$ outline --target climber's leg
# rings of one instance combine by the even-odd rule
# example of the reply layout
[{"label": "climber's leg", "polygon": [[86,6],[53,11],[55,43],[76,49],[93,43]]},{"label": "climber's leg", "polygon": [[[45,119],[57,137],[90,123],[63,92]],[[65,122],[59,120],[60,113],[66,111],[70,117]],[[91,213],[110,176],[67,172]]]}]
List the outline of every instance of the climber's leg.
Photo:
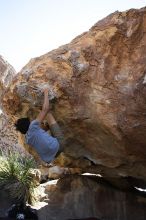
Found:
[{"label": "climber's leg", "polygon": [[50,113],[48,113],[47,118],[48,123],[50,128],[50,130],[53,136],[56,137],[60,145],[60,148],[58,153],[57,154],[57,155],[63,151],[65,142],[64,137],[64,136],[59,125],[56,121],[52,114]]}]

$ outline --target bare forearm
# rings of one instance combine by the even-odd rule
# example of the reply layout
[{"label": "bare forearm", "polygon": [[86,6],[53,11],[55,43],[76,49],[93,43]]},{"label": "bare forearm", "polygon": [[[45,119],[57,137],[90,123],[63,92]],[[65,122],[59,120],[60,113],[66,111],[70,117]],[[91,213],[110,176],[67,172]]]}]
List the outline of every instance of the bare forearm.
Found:
[{"label": "bare forearm", "polygon": [[48,94],[48,90],[46,87],[44,90],[44,101],[41,112],[39,113],[36,119],[40,122],[42,122],[46,116],[49,111],[49,101]]},{"label": "bare forearm", "polygon": [[44,101],[43,105],[42,110],[48,112],[49,110],[49,104],[48,91],[45,91],[44,94]]},{"label": "bare forearm", "polygon": [[56,121],[53,115],[51,115],[53,114],[49,112],[47,115],[47,120],[49,125],[55,124],[56,122]]}]

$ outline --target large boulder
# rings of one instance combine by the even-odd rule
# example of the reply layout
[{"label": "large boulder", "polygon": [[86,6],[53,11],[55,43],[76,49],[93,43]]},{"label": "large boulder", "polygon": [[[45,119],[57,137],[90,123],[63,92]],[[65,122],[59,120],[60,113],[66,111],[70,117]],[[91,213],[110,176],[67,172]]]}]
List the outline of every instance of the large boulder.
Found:
[{"label": "large boulder", "polygon": [[[145,136],[146,130],[146,32],[146,7],[139,10],[134,9],[123,12],[116,12],[96,23],[89,31],[84,33],[76,38],[70,43],[39,57],[32,59],[17,75],[5,91],[3,95],[2,102],[3,110],[11,117],[15,120],[19,117],[28,116],[32,119],[35,118],[41,108],[43,97],[41,89],[46,83],[50,89],[50,98],[54,111],[54,115],[60,124],[65,135],[66,143],[66,147],[65,152],[73,158],[85,158],[91,161],[88,165],[88,171],[91,165],[94,171],[100,172],[99,166],[103,166],[106,174],[116,170],[116,176],[134,176],[146,180],[146,140]],[[79,168],[83,162],[80,159]]]},{"label": "large boulder", "polygon": [[95,218],[105,220],[105,219],[116,220],[116,219],[121,220],[127,219],[130,220],[144,220],[146,217],[146,198],[142,197],[143,196],[136,194],[134,196],[132,192],[122,191],[114,188],[100,178],[96,177],[92,177],[73,175],[69,175],[57,181],[51,181],[41,185],[46,190],[44,191],[49,197],[43,202],[39,203],[35,205],[38,210],[38,216],[40,220],[46,219],[53,220],[82,219],[93,219]]}]

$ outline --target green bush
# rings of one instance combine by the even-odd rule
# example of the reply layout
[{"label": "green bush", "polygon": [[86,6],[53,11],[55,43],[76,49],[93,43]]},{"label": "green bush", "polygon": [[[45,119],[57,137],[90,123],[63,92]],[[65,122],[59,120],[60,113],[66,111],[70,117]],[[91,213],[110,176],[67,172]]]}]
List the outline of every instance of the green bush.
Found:
[{"label": "green bush", "polygon": [[36,182],[30,172],[29,172],[31,168],[35,168],[35,163],[33,159],[28,157],[23,157],[19,154],[9,152],[7,155],[0,156],[0,188],[4,187],[3,188],[4,190],[8,190],[12,199],[15,199],[16,202],[21,202],[25,203],[27,202],[31,204],[34,198],[34,190],[36,186]]}]

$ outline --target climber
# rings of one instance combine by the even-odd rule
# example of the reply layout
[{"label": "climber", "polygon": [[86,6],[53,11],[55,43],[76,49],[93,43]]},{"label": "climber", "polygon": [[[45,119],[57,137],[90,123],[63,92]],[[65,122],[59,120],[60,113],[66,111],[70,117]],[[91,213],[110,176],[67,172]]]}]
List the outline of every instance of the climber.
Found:
[{"label": "climber", "polygon": [[[64,140],[62,132],[58,124],[50,111],[50,106],[49,102],[48,93],[49,92],[48,88],[45,88],[43,92],[44,92],[44,101],[43,106],[41,111],[38,115],[36,119],[30,122],[30,118],[21,118],[16,121],[15,126],[18,131],[25,135],[25,139],[27,144],[31,146],[37,153],[44,162],[49,163],[55,159],[55,157],[59,155],[63,150],[63,144]],[[46,126],[43,125],[43,128],[42,126],[43,122],[46,117],[48,122],[51,133],[51,136],[46,130]]]}]

